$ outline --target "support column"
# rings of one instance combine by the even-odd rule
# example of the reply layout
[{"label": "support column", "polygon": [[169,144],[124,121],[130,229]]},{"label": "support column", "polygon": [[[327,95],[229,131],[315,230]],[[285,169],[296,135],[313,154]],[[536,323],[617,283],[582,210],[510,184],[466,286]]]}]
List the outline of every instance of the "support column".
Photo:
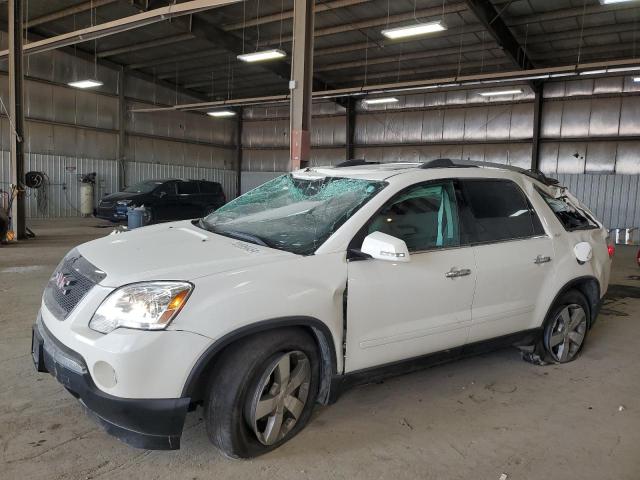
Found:
[{"label": "support column", "polygon": [[355,104],[356,106],[356,101],[353,97],[349,97],[345,105],[346,115],[346,160],[350,160],[354,159],[355,155],[355,131],[356,111]]},{"label": "support column", "polygon": [[532,139],[532,146],[531,169],[533,171],[539,170],[540,144],[540,135],[542,119],[543,97],[543,87],[542,83],[535,83],[533,89],[535,94],[534,103],[533,132]]},{"label": "support column", "polygon": [[26,239],[24,183],[24,104],[24,98],[23,89],[24,81],[22,65],[23,30],[22,23],[23,17],[22,0],[9,0],[8,4],[9,76],[9,97],[10,105],[9,109],[10,137],[11,172],[11,183],[18,186],[17,194],[13,202],[11,211],[12,223],[12,228],[18,239]]},{"label": "support column", "polygon": [[242,184],[241,182],[243,154],[242,143],[243,115],[243,109],[239,108],[237,111],[236,138],[236,170],[237,174],[236,195],[239,196],[242,194]]},{"label": "support column", "polygon": [[126,134],[126,108],[127,110],[125,94],[125,74],[124,67],[121,67],[118,76],[118,104],[119,112],[118,133],[117,156],[117,167],[118,189],[121,192],[126,186]]},{"label": "support column", "polygon": [[307,167],[310,159],[310,139],[313,75],[313,50],[314,12],[315,4],[314,0],[294,0],[292,62],[290,87],[291,91],[290,118],[290,170]]}]

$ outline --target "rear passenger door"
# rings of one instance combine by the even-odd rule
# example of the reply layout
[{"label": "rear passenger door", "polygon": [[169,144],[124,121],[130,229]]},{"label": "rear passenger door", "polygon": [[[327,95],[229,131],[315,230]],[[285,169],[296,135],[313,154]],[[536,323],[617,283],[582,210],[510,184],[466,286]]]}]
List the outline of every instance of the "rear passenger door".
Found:
[{"label": "rear passenger door", "polygon": [[177,219],[187,219],[199,217],[202,209],[199,205],[199,189],[197,181],[180,181],[178,184],[178,195],[179,211]]},{"label": "rear passenger door", "polygon": [[224,194],[220,183],[205,181],[200,182],[201,201],[201,209],[202,215],[206,215],[212,211],[217,209],[222,206],[225,202]]},{"label": "rear passenger door", "polygon": [[462,179],[458,186],[461,199],[461,216],[468,242],[473,245],[477,268],[477,280],[472,309],[472,320],[469,338],[470,343],[538,327],[540,320],[535,317],[534,312],[544,283],[553,279],[554,271],[553,262],[554,253],[552,240],[545,232],[536,213],[522,189],[515,182],[505,179]]}]

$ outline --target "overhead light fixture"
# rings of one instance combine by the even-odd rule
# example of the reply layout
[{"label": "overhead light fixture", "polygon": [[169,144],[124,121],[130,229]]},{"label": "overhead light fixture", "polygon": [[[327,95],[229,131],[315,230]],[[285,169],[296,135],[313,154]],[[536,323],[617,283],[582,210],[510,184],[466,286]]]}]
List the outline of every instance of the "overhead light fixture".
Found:
[{"label": "overhead light fixture", "polygon": [[222,118],[225,117],[231,117],[236,115],[235,111],[229,110],[214,110],[216,111],[211,111],[207,112],[207,115],[214,117]]},{"label": "overhead light fixture", "polygon": [[70,86],[76,88],[84,89],[98,87],[103,85],[103,82],[100,81],[95,79],[84,79],[86,80],[81,80],[70,82],[67,84]]},{"label": "overhead light fixture", "polygon": [[602,69],[598,70],[592,70],[580,72],[579,75],[593,75],[607,73],[607,70],[605,69]]},{"label": "overhead light fixture", "polygon": [[631,67],[623,67],[609,68],[607,71],[610,73],[622,72],[635,71],[640,70],[640,66],[633,66]]},{"label": "overhead light fixture", "polygon": [[446,30],[446,26],[440,21],[436,21],[432,22],[416,24],[415,25],[399,27],[387,29],[381,31],[382,35],[390,39],[398,39],[422,35]]},{"label": "overhead light fixture", "polygon": [[478,93],[482,96],[487,97],[498,96],[509,95],[522,94],[524,90],[520,89],[509,89],[507,90],[499,90],[482,92]]},{"label": "overhead light fixture", "polygon": [[378,98],[364,99],[363,102],[364,103],[368,105],[385,104],[395,103],[399,101],[396,97],[381,97],[383,98]]},{"label": "overhead light fixture", "polygon": [[256,62],[271,60],[279,58],[286,57],[286,53],[282,50],[278,49],[271,49],[269,50],[257,51],[252,53],[248,53],[237,55],[237,58],[242,61],[251,63]]},{"label": "overhead light fixture", "polygon": [[599,0],[601,5],[608,5],[612,4],[629,2],[635,0]]},{"label": "overhead light fixture", "polygon": [[633,81],[636,83],[640,83],[640,77],[635,77],[634,76]]}]

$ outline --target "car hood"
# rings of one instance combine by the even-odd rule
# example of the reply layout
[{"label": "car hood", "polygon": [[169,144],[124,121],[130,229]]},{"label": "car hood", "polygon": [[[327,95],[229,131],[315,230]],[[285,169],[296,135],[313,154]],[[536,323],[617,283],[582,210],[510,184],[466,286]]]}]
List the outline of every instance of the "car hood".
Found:
[{"label": "car hood", "polygon": [[144,227],[132,231],[107,236],[84,244],[78,247],[79,253],[98,268],[106,273],[106,278],[100,283],[105,286],[116,287],[129,283],[151,280],[192,280],[200,277],[238,270],[245,270],[253,266],[298,257],[294,254],[273,249],[211,233],[196,226],[189,221],[182,221]]},{"label": "car hood", "polygon": [[117,192],[103,197],[102,196],[101,201],[104,200],[114,202],[120,200],[133,200],[138,197],[142,197],[146,194],[127,192]]}]

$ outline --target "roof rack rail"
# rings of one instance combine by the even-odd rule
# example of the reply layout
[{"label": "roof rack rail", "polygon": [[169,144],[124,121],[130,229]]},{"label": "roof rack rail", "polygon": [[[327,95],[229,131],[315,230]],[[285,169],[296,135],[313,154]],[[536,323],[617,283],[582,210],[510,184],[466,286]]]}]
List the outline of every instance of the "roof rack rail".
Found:
[{"label": "roof rack rail", "polygon": [[458,163],[452,159],[444,158],[440,158],[432,160],[423,163],[420,167],[421,169],[438,168],[468,168],[477,167],[477,165]]},{"label": "roof rack rail", "polygon": [[351,159],[346,161],[345,161],[335,165],[334,168],[340,168],[356,166],[371,165],[377,165],[381,163],[379,162],[375,162],[367,161],[364,159]]},{"label": "roof rack rail", "polygon": [[560,182],[556,179],[548,177],[541,172],[510,165],[489,162],[465,160],[439,159],[435,159],[424,163],[419,167],[424,169],[435,168],[475,168],[479,167],[503,169],[517,172],[536,180],[546,185],[555,185]]}]

